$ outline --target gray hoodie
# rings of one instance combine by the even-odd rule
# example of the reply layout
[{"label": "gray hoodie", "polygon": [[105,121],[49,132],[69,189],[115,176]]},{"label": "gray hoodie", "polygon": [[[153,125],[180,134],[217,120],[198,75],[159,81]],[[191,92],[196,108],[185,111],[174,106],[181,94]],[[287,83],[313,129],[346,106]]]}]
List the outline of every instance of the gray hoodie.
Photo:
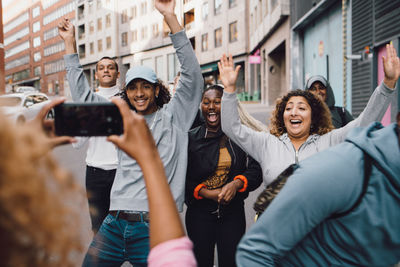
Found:
[{"label": "gray hoodie", "polygon": [[[200,67],[192,47],[184,31],[170,35],[179,60],[181,64],[181,77],[177,86],[176,94],[171,101],[156,112],[144,116],[151,130],[161,158],[163,162],[168,181],[179,211],[183,210],[184,195],[187,161],[188,132],[196,115],[201,99],[203,80]],[[148,203],[146,189],[141,169],[137,162],[122,151],[118,149],[118,157],[119,161],[113,186],[111,191],[110,210],[148,211]],[[76,54],[64,56],[67,72],[67,78],[71,88],[71,93],[74,101],[89,102],[103,102],[107,100],[91,91]]]},{"label": "gray hoodie", "polygon": [[333,130],[327,134],[321,135],[314,134],[309,136],[307,140],[301,146],[297,152],[286,133],[278,137],[268,133],[255,131],[241,124],[237,110],[238,100],[235,93],[230,93],[224,92],[222,99],[221,115],[222,131],[252,157],[259,162],[263,170],[263,177],[265,185],[269,184],[285,169],[291,164],[299,161],[339,143],[343,142],[350,129],[361,126],[366,126],[372,122],[381,120],[390,102],[390,96],[395,92],[383,83],[376,88],[369,101],[366,107],[359,117],[348,124],[344,127]]},{"label": "gray hoodie", "polygon": [[348,110],[343,107],[335,106],[335,97],[333,91],[329,82],[323,76],[319,75],[317,75],[310,77],[307,81],[305,86],[305,90],[310,90],[311,87],[313,83],[317,82],[321,82],[326,88],[327,94],[326,101],[325,101],[329,108],[331,113],[332,122],[335,128],[339,128],[344,126],[348,123],[354,119]]}]

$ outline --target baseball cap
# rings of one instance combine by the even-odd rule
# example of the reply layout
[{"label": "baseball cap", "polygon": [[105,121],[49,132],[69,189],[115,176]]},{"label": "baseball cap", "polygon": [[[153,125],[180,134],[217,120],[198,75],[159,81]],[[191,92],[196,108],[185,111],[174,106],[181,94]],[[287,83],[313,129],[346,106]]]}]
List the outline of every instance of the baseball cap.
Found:
[{"label": "baseball cap", "polygon": [[314,82],[321,82],[325,88],[326,86],[327,88],[327,81],[323,76],[319,75],[315,75],[315,76],[310,77],[307,82],[306,84],[306,88],[307,90],[310,89],[310,88]]},{"label": "baseball cap", "polygon": [[125,84],[128,85],[129,83],[135,79],[143,79],[151,83],[155,83],[158,81],[157,77],[155,73],[151,68],[144,66],[135,66],[127,71],[125,80]]}]

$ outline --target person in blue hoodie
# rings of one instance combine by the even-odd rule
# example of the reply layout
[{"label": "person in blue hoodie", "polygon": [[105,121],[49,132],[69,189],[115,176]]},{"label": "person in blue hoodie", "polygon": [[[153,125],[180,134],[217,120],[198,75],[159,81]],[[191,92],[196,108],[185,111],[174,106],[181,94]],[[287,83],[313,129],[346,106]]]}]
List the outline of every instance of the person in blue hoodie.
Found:
[{"label": "person in blue hoodie", "polygon": [[390,266],[400,262],[400,112],[397,117],[397,122],[385,127],[376,121],[365,128],[354,128],[343,143],[308,158],[300,163],[281,191],[242,239],[238,247],[236,258],[238,266]]}]

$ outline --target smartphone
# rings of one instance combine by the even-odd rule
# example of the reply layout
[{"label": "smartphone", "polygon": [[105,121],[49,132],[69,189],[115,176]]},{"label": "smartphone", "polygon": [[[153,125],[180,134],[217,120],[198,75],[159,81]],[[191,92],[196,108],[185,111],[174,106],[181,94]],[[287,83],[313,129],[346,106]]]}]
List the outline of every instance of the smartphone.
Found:
[{"label": "smartphone", "polygon": [[106,102],[102,103],[63,103],[54,107],[55,134],[59,136],[107,136],[115,134],[120,136],[123,132],[123,122],[122,117],[118,108],[115,104]]}]

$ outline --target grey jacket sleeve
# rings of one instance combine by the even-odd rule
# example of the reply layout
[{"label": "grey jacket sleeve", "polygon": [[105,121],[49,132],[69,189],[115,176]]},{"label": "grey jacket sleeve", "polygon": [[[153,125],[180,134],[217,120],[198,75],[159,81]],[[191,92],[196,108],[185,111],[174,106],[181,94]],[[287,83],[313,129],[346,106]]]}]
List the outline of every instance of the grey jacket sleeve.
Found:
[{"label": "grey jacket sleeve", "polygon": [[79,61],[78,54],[68,54],[64,56],[65,65],[67,73],[67,78],[70,88],[72,98],[74,102],[106,102],[108,100],[94,93],[90,88],[89,84],[85,75],[83,72],[83,68]]},{"label": "grey jacket sleeve", "polygon": [[265,148],[264,142],[267,142],[271,135],[265,132],[258,132],[245,126],[246,125],[241,124],[238,112],[238,101],[236,93],[228,93],[224,91],[222,99],[221,114],[221,119],[222,131],[231,139],[237,144],[247,153],[257,161],[261,163],[263,158],[262,153],[263,148]]},{"label": "grey jacket sleeve", "polygon": [[[362,190],[362,183],[357,177],[361,176],[359,170],[363,168],[362,153],[352,153],[350,146],[338,148],[334,153],[327,151],[319,153],[301,162],[299,167],[289,179],[281,191],[255,223],[243,237],[237,248],[236,257],[237,265],[242,267],[277,266],[282,259],[294,250],[307,235],[327,218],[337,212],[343,212],[349,209],[356,201]],[[340,150],[345,151],[349,156],[341,158]],[[323,164],[329,162],[331,164]]]},{"label": "grey jacket sleeve", "polygon": [[203,85],[203,79],[200,66],[197,59],[190,42],[185,33],[182,29],[182,31],[170,35],[173,45],[176,50],[177,56],[181,65],[181,75],[177,87],[175,95],[167,106],[167,108],[172,114],[176,125],[178,125],[182,130],[187,131],[189,130],[194,120],[200,104]]},{"label": "grey jacket sleeve", "polygon": [[[325,143],[329,143],[329,147],[335,145],[344,141],[347,135],[350,130],[356,127],[364,127],[375,121],[380,121],[387,109],[390,103],[391,99],[390,99],[393,94],[395,90],[389,88],[382,82],[374,91],[369,100],[366,107],[360,115],[354,120],[350,122],[345,126],[341,128],[332,131],[326,134],[321,137],[321,141]],[[329,139],[329,142],[326,142],[326,139]]]}]

